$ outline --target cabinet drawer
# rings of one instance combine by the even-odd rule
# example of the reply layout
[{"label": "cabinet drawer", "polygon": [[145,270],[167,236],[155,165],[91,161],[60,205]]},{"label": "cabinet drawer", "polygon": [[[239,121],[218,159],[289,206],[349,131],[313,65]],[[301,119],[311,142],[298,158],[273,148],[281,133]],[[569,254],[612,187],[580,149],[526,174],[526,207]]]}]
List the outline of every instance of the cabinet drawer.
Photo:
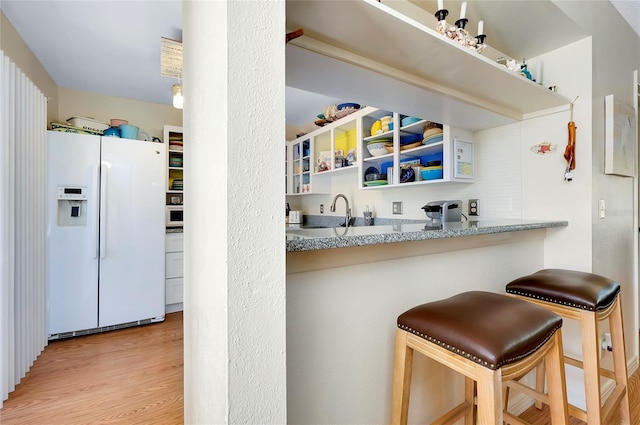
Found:
[{"label": "cabinet drawer", "polygon": [[165,275],[166,279],[177,278],[183,276],[183,252],[173,252],[166,254],[165,265]]},{"label": "cabinet drawer", "polygon": [[167,233],[165,239],[165,252],[172,252],[183,251],[183,245],[184,235],[181,233]]},{"label": "cabinet drawer", "polygon": [[183,302],[183,278],[173,278],[171,279],[166,279],[165,294],[165,305],[179,303]]}]

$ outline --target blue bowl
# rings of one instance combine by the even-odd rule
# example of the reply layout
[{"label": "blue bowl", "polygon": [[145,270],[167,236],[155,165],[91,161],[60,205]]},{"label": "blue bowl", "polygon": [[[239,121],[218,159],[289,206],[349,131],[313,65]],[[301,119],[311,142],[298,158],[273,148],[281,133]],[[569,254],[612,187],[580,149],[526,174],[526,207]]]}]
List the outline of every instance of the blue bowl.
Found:
[{"label": "blue bowl", "polygon": [[413,134],[409,135],[406,135],[400,136],[400,143],[401,145],[410,144],[418,141],[422,141],[423,139],[423,134]]},{"label": "blue bowl", "polygon": [[422,120],[422,119],[415,117],[406,117],[401,120],[401,126],[404,127]]},{"label": "blue bowl", "polygon": [[348,108],[359,109],[360,107],[360,105],[355,103],[343,103],[338,105],[337,104],[337,109],[340,110]]},{"label": "blue bowl", "polygon": [[425,169],[421,170],[421,173],[423,180],[429,180],[442,179],[443,177],[443,171],[441,167],[440,169],[425,170]]}]

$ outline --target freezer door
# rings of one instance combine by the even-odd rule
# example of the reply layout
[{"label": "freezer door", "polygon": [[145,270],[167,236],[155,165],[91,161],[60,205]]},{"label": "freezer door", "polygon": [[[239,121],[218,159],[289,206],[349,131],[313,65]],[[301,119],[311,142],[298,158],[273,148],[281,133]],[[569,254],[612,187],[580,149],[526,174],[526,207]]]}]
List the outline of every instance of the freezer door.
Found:
[{"label": "freezer door", "polygon": [[[100,147],[100,137],[49,131],[48,137],[47,204],[48,330],[49,335],[94,328],[98,325],[98,233],[98,186]],[[70,192],[83,188],[87,200],[59,200],[58,192],[66,187]]]},{"label": "freezer door", "polygon": [[164,316],[165,305],[164,250],[165,227],[164,218],[165,190],[165,144],[117,138],[102,137],[101,206],[99,293],[99,327],[108,326]]}]

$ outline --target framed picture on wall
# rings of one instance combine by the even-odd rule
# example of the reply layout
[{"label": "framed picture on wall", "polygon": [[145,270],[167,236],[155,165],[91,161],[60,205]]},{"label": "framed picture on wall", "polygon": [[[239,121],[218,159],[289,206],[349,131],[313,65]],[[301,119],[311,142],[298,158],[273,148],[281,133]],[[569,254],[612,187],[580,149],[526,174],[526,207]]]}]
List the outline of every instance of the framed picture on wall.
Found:
[{"label": "framed picture on wall", "polygon": [[465,141],[458,138],[454,138],[454,153],[453,151],[454,159],[454,178],[470,179],[474,179],[474,152],[473,143],[469,141]]},{"label": "framed picture on wall", "polygon": [[631,177],[635,176],[636,170],[636,120],[634,109],[614,98],[614,95],[609,95],[605,97],[605,173]]}]

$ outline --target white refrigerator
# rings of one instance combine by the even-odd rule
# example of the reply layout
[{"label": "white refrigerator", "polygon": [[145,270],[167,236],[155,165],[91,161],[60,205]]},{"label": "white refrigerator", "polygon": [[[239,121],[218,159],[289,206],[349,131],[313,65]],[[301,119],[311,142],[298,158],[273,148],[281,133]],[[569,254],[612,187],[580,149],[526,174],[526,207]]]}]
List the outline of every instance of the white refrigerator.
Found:
[{"label": "white refrigerator", "polygon": [[165,144],[126,139],[48,131],[48,138],[47,227],[48,297],[48,334],[51,339],[110,329],[119,325],[131,325],[164,320],[165,300],[164,208],[165,204]]}]

